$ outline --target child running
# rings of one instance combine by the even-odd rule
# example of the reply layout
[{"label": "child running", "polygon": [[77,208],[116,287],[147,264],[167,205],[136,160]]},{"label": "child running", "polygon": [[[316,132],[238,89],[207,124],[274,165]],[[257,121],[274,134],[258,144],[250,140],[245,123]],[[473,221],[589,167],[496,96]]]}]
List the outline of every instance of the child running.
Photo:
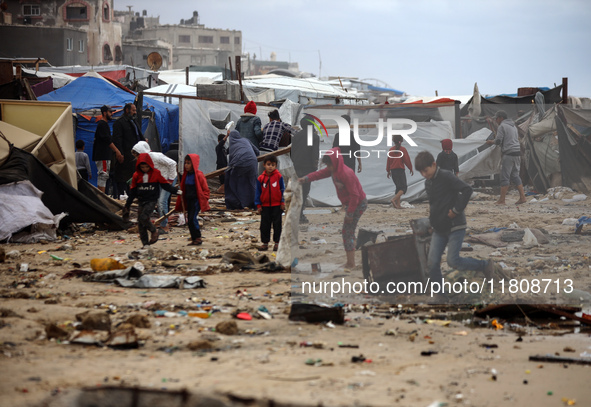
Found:
[{"label": "child running", "polygon": [[198,217],[199,213],[207,211],[210,209],[209,203],[210,191],[203,172],[199,170],[200,157],[196,154],[188,154],[184,160],[184,171],[180,186],[182,193],[182,197],[176,201],[175,210],[179,212],[188,211],[187,220],[191,237],[189,246],[202,245],[202,236],[199,224]]},{"label": "child running", "polygon": [[[144,246],[151,245],[157,242],[159,234],[158,230],[151,221],[150,218],[156,207],[160,193],[160,187],[174,194],[182,195],[181,191],[169,184],[169,183],[154,166],[153,162],[149,154],[143,153],[137,157],[136,170],[132,177],[129,196],[123,212],[124,218],[128,217],[131,205],[134,199],[138,197],[138,227],[141,241]],[[148,241],[148,231],[151,231],[151,237]]]},{"label": "child running", "polygon": [[257,212],[261,217],[260,229],[262,246],[258,250],[267,251],[271,235],[271,225],[273,228],[273,238],[274,244],[273,251],[277,251],[282,229],[282,214],[285,209],[284,196],[285,187],[282,175],[277,168],[277,156],[270,156],[264,159],[264,170],[257,180],[255,198],[255,204],[257,208]]},{"label": "child running", "polygon": [[387,178],[391,177],[396,187],[395,195],[392,199],[391,202],[394,208],[398,209],[402,209],[400,199],[402,195],[406,193],[407,189],[407,182],[405,172],[405,164],[410,171],[411,176],[414,174],[410,157],[405,147],[401,146],[403,139],[402,135],[396,134],[391,138],[395,145],[389,150],[386,168]]},{"label": "child running", "polygon": [[342,236],[347,260],[343,268],[350,270],[355,267],[355,230],[360,218],[367,208],[367,201],[366,196],[358,179],[353,170],[346,166],[339,147],[335,147],[327,151],[322,158],[322,162],[327,167],[311,173],[299,179],[299,183],[311,182],[326,178],[331,177],[336,188],[337,196],[345,208],[345,216],[342,231]]}]

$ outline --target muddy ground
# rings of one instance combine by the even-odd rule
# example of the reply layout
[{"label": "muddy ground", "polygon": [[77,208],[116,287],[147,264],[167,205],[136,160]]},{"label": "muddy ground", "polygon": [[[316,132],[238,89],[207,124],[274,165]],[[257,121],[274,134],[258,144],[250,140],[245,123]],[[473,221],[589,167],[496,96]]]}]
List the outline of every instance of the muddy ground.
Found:
[{"label": "muddy ground", "polygon": [[[431,406],[435,402],[471,406],[560,406],[570,403],[591,406],[590,365],[528,361],[531,355],[554,355],[591,361],[590,329],[568,319],[497,319],[497,329],[490,320],[474,318],[472,311],[487,301],[481,298],[466,305],[407,305],[405,297],[393,298],[390,304],[378,303],[370,295],[358,294],[347,301],[344,325],[288,321],[291,300],[304,279],[329,280],[343,275],[351,281],[364,279],[361,267],[346,272],[337,266],[345,261],[339,229],[343,213],[315,208],[307,213],[311,223],[299,226],[299,263],[293,270],[277,272],[246,271],[220,263],[222,254],[231,251],[246,251],[257,257],[258,216],[247,213],[232,213],[233,221],[205,215],[203,229],[204,243],[201,247],[188,246],[187,226],[175,227],[148,251],[141,251],[137,233],[101,231],[90,225],[79,225],[76,232],[55,242],[1,245],[9,256],[0,266],[0,343],[0,390],[3,406],[70,405],[81,387],[129,386],[173,390],[186,389],[193,395],[207,395],[230,400],[270,400],[288,405],[363,406]],[[495,197],[481,193],[467,206],[468,233],[474,235],[495,227],[537,228],[546,231],[549,243],[528,247],[517,241],[502,249],[472,242],[466,255],[503,262],[506,272],[517,278],[547,277],[573,280],[579,296],[569,301],[590,313],[587,295],[591,290],[591,234],[574,234],[574,227],[561,225],[565,219],[591,215],[589,200],[569,204],[557,199],[515,206],[516,194],[508,195],[508,206],[494,206]],[[128,267],[139,261],[148,275],[199,275],[205,280],[205,288],[189,289],[124,288],[117,285],[63,277],[72,270],[90,270],[90,259],[115,257]],[[111,331],[132,330],[140,341],[137,349],[116,349],[106,346],[74,344],[70,340],[86,311],[108,315]],[[427,204],[421,203],[400,211],[384,205],[370,205],[359,226],[385,232],[378,239],[410,232],[410,220],[427,216]],[[231,335],[220,333],[219,322],[235,321],[238,331]],[[240,311],[255,316],[251,321],[241,320],[232,316]],[[443,271],[452,279],[465,278],[443,265]],[[193,314],[206,309],[208,318],[184,315],[183,311]],[[105,341],[108,331],[96,331],[95,339]],[[257,318],[259,309],[267,312],[273,319]],[[321,265],[321,273],[311,271],[314,263]],[[134,315],[141,315],[126,325],[121,325]],[[361,265],[361,250],[355,256]],[[319,299],[331,305],[329,297]],[[20,271],[24,262],[29,271]]]}]

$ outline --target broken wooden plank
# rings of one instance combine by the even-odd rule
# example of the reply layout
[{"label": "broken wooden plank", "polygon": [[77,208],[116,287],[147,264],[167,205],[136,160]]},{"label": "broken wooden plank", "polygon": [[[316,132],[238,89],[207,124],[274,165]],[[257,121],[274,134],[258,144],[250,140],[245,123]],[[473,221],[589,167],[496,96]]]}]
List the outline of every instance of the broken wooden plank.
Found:
[{"label": "broken wooden plank", "polygon": [[529,361],[541,362],[556,363],[565,363],[583,365],[591,365],[591,358],[584,359],[582,358],[570,358],[562,357],[551,355],[534,355],[529,357]]}]

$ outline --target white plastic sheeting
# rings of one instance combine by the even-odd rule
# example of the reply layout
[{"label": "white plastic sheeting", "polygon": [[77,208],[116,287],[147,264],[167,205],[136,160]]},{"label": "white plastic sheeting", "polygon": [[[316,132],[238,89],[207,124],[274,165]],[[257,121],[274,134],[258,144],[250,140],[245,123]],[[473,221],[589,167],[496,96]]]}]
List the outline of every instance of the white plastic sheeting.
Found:
[{"label": "white plastic sheeting", "polygon": [[[217,81],[223,80],[223,74],[220,72],[195,72],[189,71],[189,82],[188,84],[193,86],[197,84],[211,84]],[[166,70],[159,72],[158,79],[168,84],[187,84],[186,77],[186,70]]]},{"label": "white plastic sheeting", "polygon": [[177,105],[179,105],[179,98],[174,96],[168,97],[159,96],[151,95],[152,93],[156,93],[172,95],[192,96],[196,96],[196,87],[188,85],[180,84],[165,84],[167,85],[162,85],[148,89],[143,93],[151,98],[162,102]]},{"label": "white plastic sheeting", "polygon": [[[60,221],[66,214],[64,213],[54,216],[51,212],[42,202],[41,197],[43,193],[39,190],[29,181],[21,181],[16,183],[5,184],[0,186],[0,242],[10,238],[13,242],[28,243],[32,243],[42,240],[56,240],[56,230]],[[18,233],[17,232],[31,225],[30,231]]]},{"label": "white plastic sheeting", "polygon": [[[356,173],[360,181],[370,203],[377,203],[388,204],[395,194],[395,186],[392,180],[387,178],[386,166],[388,146],[384,137],[381,144],[372,148],[361,147],[362,167],[362,173]],[[466,179],[498,173],[500,168],[500,149],[493,146],[478,154],[477,149],[483,145],[483,140],[458,139],[454,140],[454,151],[462,163],[462,156],[473,156],[460,165],[460,178]],[[431,123],[417,123],[418,129],[411,137],[418,146],[413,147],[403,143],[409,154],[414,168],[414,160],[417,154],[422,151],[429,151],[435,159],[442,150],[440,141],[446,137],[446,133],[436,134],[435,129]],[[315,205],[322,206],[340,206],[332,180],[330,178],[312,183],[310,197]],[[402,200],[411,202],[425,198],[424,179],[416,169],[411,177],[409,170],[406,170],[408,189]],[[321,151],[331,149],[333,136],[321,141],[320,147]],[[375,136],[361,135],[362,140],[373,140]]]}]

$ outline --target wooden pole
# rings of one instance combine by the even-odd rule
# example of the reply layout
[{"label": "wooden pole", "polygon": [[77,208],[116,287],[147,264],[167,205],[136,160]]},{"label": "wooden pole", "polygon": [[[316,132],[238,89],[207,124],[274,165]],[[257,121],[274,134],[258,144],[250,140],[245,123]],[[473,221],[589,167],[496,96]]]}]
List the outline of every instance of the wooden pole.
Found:
[{"label": "wooden pole", "polygon": [[[266,158],[273,155],[278,156],[290,153],[291,149],[291,145],[282,149],[262,155],[257,157],[258,162],[262,161]],[[222,174],[223,174],[228,167],[225,167],[204,175],[206,179],[208,179],[213,178]]]},{"label": "wooden pole", "polygon": [[567,77],[563,77],[562,80],[562,87],[563,85],[562,92],[562,103],[565,105],[569,104],[568,103],[568,79]]},{"label": "wooden pole", "polygon": [[230,74],[230,79],[233,80],[234,80],[233,68],[231,56],[228,57],[229,62]]},{"label": "wooden pole", "polygon": [[240,90],[240,98],[241,102],[244,102],[244,96],[242,83],[241,66],[241,59],[240,61],[241,56],[237,55],[235,58],[236,64],[236,73],[238,77],[239,84]]},{"label": "wooden pole", "polygon": [[189,67],[187,66],[185,71],[186,77],[186,85],[189,85]]}]

